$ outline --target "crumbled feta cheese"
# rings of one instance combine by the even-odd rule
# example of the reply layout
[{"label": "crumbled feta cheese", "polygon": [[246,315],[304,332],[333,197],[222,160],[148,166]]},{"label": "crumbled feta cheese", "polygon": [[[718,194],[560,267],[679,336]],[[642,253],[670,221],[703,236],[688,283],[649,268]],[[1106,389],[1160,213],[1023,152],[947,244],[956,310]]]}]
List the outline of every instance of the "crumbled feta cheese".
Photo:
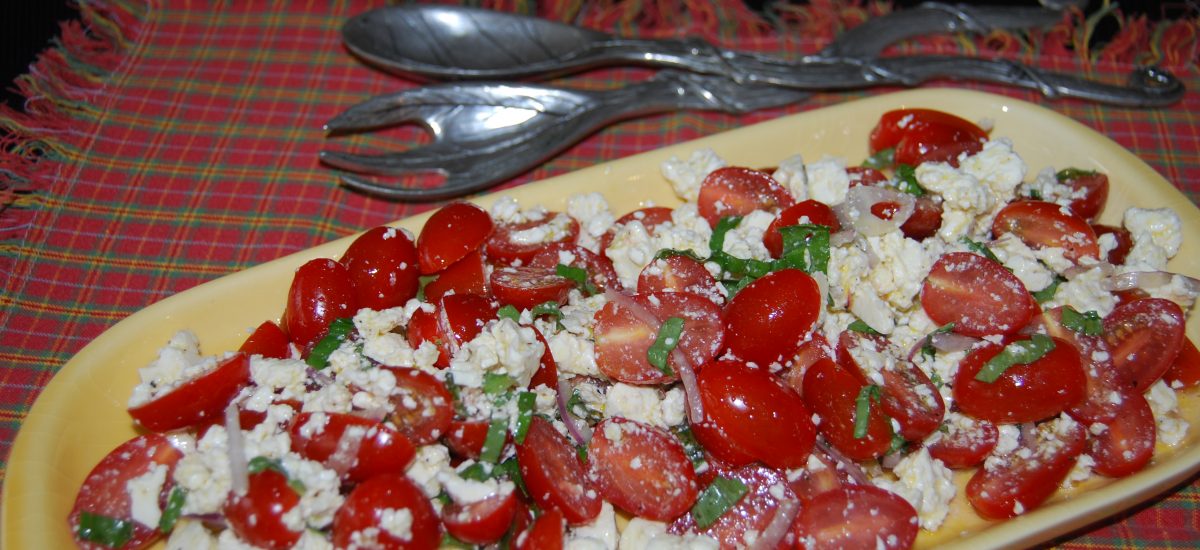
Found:
[{"label": "crumbled feta cheese", "polygon": [[419,447],[413,460],[409,464],[405,473],[409,480],[415,483],[428,498],[433,498],[440,494],[442,487],[439,477],[439,473],[446,472],[455,473],[450,464],[449,450],[442,444],[432,444]]},{"label": "crumbled feta cheese", "polygon": [[1046,309],[1068,305],[1080,312],[1095,311],[1102,317],[1106,317],[1116,306],[1118,302],[1117,297],[1108,290],[1107,277],[1098,266],[1078,273],[1071,279],[1060,284],[1052,298],[1042,305]]},{"label": "crumbled feta cheese", "polygon": [[845,202],[849,188],[850,181],[846,169],[846,159],[835,157],[825,157],[820,160],[806,166],[808,197],[834,207]]},{"label": "crumbled feta cheese", "polygon": [[1034,251],[1013,233],[1005,233],[990,243],[989,248],[999,260],[1017,276],[1029,291],[1040,291],[1053,283],[1055,274],[1040,263],[1035,255]]},{"label": "crumbled feta cheese", "polygon": [[607,391],[603,410],[606,418],[621,417],[649,425],[665,428],[682,423],[684,418],[683,409],[684,404],[682,391],[677,389],[667,392],[666,396],[660,397],[657,389],[653,387],[636,386],[618,382],[612,385]]},{"label": "crumbled feta cheese", "polygon": [[1169,446],[1176,446],[1184,440],[1190,424],[1181,418],[1178,411],[1178,399],[1174,391],[1161,378],[1152,385],[1145,395],[1153,413],[1157,427],[1157,441]]},{"label": "crumbled feta cheese", "polygon": [[601,194],[593,192],[585,194],[572,194],[567,200],[567,214],[579,222],[581,228],[578,239],[578,244],[594,252],[599,252],[599,240],[615,222],[615,217],[610,211],[608,203]]},{"label": "crumbled feta cheese", "polygon": [[917,511],[921,527],[928,530],[936,530],[945,519],[949,511],[949,504],[957,492],[952,473],[940,460],[932,458],[925,446],[901,459],[893,470],[896,479],[886,476],[873,478],[872,482],[878,486],[898,494],[910,503]]},{"label": "crumbled feta cheese", "polygon": [[1125,265],[1130,268],[1147,271],[1161,271],[1166,269],[1167,261],[1178,253],[1182,240],[1181,219],[1171,208],[1148,209],[1130,208],[1125,212],[1123,224],[1131,234],[1133,246],[1127,256]]},{"label": "crumbled feta cheese", "polygon": [[773,179],[790,191],[796,201],[808,200],[808,180],[803,158],[799,153],[786,158],[779,163],[776,169],[772,174]]},{"label": "crumbled feta cheese", "polygon": [[213,357],[205,358],[201,356],[197,336],[190,331],[184,330],[174,334],[165,346],[159,350],[158,356],[152,363],[138,370],[140,382],[134,389],[126,406],[131,408],[141,405],[215,368],[217,364],[217,358]]},{"label": "crumbled feta cheese", "polygon": [[526,387],[538,367],[545,348],[538,339],[532,328],[522,326],[506,318],[488,323],[475,338],[460,347],[451,360],[449,371],[453,376],[456,384],[471,387],[481,387],[485,373],[503,374],[512,377],[520,387]]},{"label": "crumbled feta cheese", "polygon": [[182,517],[175,525],[166,542],[167,550],[217,550],[217,538],[205,528],[202,522]]},{"label": "crumbled feta cheese", "polygon": [[673,156],[661,165],[662,176],[669,181],[677,196],[686,201],[695,202],[704,179],[711,172],[726,166],[726,162],[710,149],[700,149],[693,152],[686,161]]},{"label": "crumbled feta cheese", "polygon": [[564,548],[572,550],[588,550],[593,549],[616,550],[618,541],[618,532],[615,512],[611,504],[605,501],[602,506],[600,514],[589,523],[574,527],[567,533]]},{"label": "crumbled feta cheese", "polygon": [[163,464],[155,464],[146,474],[127,480],[125,490],[129,497],[131,514],[133,520],[153,529],[158,527],[162,512],[159,504],[159,500],[167,475],[167,466]]}]

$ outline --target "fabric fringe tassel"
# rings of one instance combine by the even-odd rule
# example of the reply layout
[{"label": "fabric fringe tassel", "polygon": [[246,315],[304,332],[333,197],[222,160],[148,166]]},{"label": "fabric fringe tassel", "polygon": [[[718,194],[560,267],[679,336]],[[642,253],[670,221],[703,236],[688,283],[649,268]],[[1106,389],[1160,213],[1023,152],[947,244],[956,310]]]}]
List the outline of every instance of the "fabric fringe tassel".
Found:
[{"label": "fabric fringe tassel", "polygon": [[[62,163],[78,155],[89,132],[80,129],[95,122],[108,75],[119,69],[139,33],[148,8],[141,0],[78,0],[82,19],[61,24],[62,34],[15,84],[26,99],[23,111],[0,106],[0,243],[22,237],[40,190],[50,187]],[[477,0],[482,7],[534,15],[629,36],[636,29],[651,37],[698,36],[728,44],[738,39],[761,39],[775,37],[768,47],[784,47],[801,54],[812,53],[845,30],[894,9],[887,0],[812,0],[804,5],[782,1],[769,2],[760,13],[735,0],[716,2],[709,0],[565,0],[558,2],[538,2],[531,0]],[[1108,0],[1090,17],[1076,10],[1065,14],[1059,24],[1049,29],[1022,32],[996,31],[984,37],[942,36],[928,37],[898,46],[896,50],[1002,56],[1030,60],[1040,56],[1064,60],[1085,69],[1098,64],[1156,64],[1183,75],[1196,70],[1200,27],[1200,14],[1155,23],[1142,16],[1125,16]],[[1102,23],[1117,25],[1117,33],[1105,44],[1093,44],[1095,28]]]}]

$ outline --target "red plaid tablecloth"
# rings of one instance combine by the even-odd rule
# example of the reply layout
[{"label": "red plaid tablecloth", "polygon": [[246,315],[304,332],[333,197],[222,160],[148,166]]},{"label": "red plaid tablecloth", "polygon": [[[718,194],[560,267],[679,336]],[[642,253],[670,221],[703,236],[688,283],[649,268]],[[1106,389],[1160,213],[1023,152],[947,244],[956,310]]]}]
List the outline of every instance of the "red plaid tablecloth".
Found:
[{"label": "red plaid tablecloth", "polygon": [[[81,0],[82,20],[64,26],[60,47],[47,52],[18,83],[29,99],[26,112],[0,111],[0,125],[10,130],[0,148],[0,248],[0,461],[7,457],[17,430],[41,388],[74,353],[112,324],[151,303],[211,279],[345,235],[432,208],[432,204],[397,204],[346,191],[316,159],[325,140],[320,125],[344,108],[372,95],[413,86],[410,82],[369,69],[348,55],[340,43],[340,23],[380,2],[153,2]],[[529,3],[498,0],[488,7],[535,13],[617,33],[655,36],[700,35],[732,48],[794,54],[815,52],[841,29],[889,9],[884,3],[862,2],[847,6],[824,0],[806,6],[768,5],[767,17],[749,11],[739,3],[692,0],[560,2],[552,10]],[[1200,89],[1197,67],[1198,18],[1155,23],[1113,12],[1100,22],[1120,25],[1116,38],[1106,45],[1088,44],[1094,22],[1076,14],[1050,30],[1018,35],[999,33],[979,38],[941,37],[901,45],[894,52],[997,53],[1050,69],[1091,72],[1097,78],[1118,80],[1138,63],[1155,62],[1176,72],[1192,90]],[[1200,194],[1200,95],[1193,92],[1169,110],[1132,110],[1066,100],[1048,105],[1125,145],[1196,201]],[[728,129],[885,90],[847,94],[818,94],[805,104],[738,117],[690,112],[632,120],[598,133],[534,171],[504,185],[512,186]],[[1063,542],[1072,547],[1195,547],[1200,536],[1200,486],[1193,480],[1172,493]],[[608,70],[566,79],[576,86],[603,87],[645,72]],[[973,87],[1037,102],[1035,94],[988,86]],[[383,136],[357,138],[362,146],[384,146]]]}]

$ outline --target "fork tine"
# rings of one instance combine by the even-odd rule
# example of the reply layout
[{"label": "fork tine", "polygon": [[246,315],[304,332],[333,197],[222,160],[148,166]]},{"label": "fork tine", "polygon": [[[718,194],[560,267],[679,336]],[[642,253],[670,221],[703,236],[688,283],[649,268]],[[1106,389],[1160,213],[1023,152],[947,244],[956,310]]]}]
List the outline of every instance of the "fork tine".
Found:
[{"label": "fork tine", "polygon": [[428,172],[447,173],[442,167],[446,160],[434,154],[429,154],[429,147],[418,147],[404,152],[374,155],[357,154],[340,151],[321,151],[318,156],[322,162],[334,167],[354,172],[396,176],[412,173]]},{"label": "fork tine", "polygon": [[340,174],[340,180],[343,185],[362,192],[388,199],[421,202],[429,202],[461,196],[493,185],[493,181],[472,172],[447,172],[439,169],[438,173],[445,176],[443,183],[435,187],[404,187],[393,183],[377,182],[352,174]]}]

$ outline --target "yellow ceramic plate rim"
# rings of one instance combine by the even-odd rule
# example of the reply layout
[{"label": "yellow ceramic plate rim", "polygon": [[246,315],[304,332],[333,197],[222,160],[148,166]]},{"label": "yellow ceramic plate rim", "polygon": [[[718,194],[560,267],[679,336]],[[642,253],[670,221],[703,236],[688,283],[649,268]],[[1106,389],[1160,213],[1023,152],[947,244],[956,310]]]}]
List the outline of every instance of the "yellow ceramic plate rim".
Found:
[{"label": "yellow ceramic plate rim", "polygon": [[[4,548],[61,548],[71,544],[65,519],[81,482],[94,463],[135,432],[123,409],[136,378],[136,370],[147,363],[176,330],[193,329],[207,354],[233,349],[263,320],[279,318],[292,270],[313,257],[339,257],[351,240],[345,238],[215,280],[158,302],[116,324],[84,348],[60,370],[38,398],[23,423],[9,461],[0,527]],[[1117,225],[1126,206],[1173,207],[1183,218],[1185,236],[1200,235],[1200,213],[1188,199],[1140,160],[1109,139],[1076,122],[1036,105],[986,93],[949,89],[924,89],[873,97],[782,118],[623,159],[503,192],[527,206],[540,203],[551,209],[565,209],[565,199],[573,193],[597,191],[605,195],[617,215],[648,203],[672,206],[678,203],[658,171],[662,161],[672,156],[685,157],[698,148],[710,147],[732,164],[766,167],[798,152],[811,162],[828,153],[856,163],[866,155],[866,135],[884,111],[904,107],[932,107],[971,119],[994,121],[993,137],[1009,137],[1030,168],[1026,181],[1042,168],[1073,166],[1107,171],[1114,183],[1103,221]],[[971,521],[967,538],[957,538],[958,528],[932,537],[924,533],[918,544],[951,543],[981,547],[1022,546],[1082,528],[1172,487],[1200,468],[1199,427],[1192,412],[1183,415],[1193,419],[1188,438],[1177,450],[1135,476],[1072,495],[1019,518],[994,524]],[[1170,267],[1175,271],[1200,277],[1200,243],[1189,239]],[[417,233],[428,214],[395,223]],[[1193,339],[1200,337],[1200,322],[1193,318],[1187,329]],[[473,200],[486,206],[497,198],[488,194]]]}]

